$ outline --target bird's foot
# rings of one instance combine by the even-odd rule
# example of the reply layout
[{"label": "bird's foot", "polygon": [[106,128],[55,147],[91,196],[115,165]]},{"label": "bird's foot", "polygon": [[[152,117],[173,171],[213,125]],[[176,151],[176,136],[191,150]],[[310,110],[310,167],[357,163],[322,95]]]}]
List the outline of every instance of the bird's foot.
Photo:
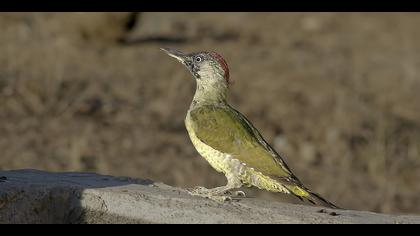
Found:
[{"label": "bird's foot", "polygon": [[246,198],[246,196],[245,192],[241,191],[226,191],[226,194],[230,194],[228,195],[235,197],[239,197]]},{"label": "bird's foot", "polygon": [[206,198],[219,202],[225,202],[232,201],[232,198],[233,197],[225,195],[230,192],[228,190],[224,191],[221,191],[220,188],[210,189],[198,186],[199,187],[197,187],[190,189],[187,190],[188,193],[193,196],[197,196]]},{"label": "bird's foot", "polygon": [[204,197],[212,200],[218,202],[222,203],[227,202],[231,202],[233,200],[232,197],[224,195],[204,195],[206,196],[202,196]]},{"label": "bird's foot", "polygon": [[187,189],[187,192],[191,195],[202,195],[207,194],[209,193],[209,189],[208,189],[204,187],[198,186],[196,187]]}]

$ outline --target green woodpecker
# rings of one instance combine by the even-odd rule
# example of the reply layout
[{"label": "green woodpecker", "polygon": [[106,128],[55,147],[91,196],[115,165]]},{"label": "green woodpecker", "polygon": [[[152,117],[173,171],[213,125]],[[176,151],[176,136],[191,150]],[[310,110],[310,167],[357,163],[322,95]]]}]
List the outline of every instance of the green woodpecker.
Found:
[{"label": "green woodpecker", "polygon": [[[186,66],[196,81],[196,91],[185,120],[185,124],[191,140],[199,154],[216,170],[223,173],[227,179],[227,185],[211,189],[207,189],[203,187],[197,187],[189,191],[190,195],[200,196],[219,201],[223,201],[231,199],[228,193],[243,186],[252,187],[252,186],[269,191],[291,194],[302,200],[306,199],[314,204],[320,204],[335,208],[336,206],[305,187],[291,171],[282,158],[264,139],[258,131],[245,116],[230,106],[227,101],[228,91],[231,84],[228,66],[225,60],[217,52],[203,52],[187,54],[174,49],[162,48],[169,56],[173,57]],[[237,195],[245,195],[242,191],[232,192]]]}]

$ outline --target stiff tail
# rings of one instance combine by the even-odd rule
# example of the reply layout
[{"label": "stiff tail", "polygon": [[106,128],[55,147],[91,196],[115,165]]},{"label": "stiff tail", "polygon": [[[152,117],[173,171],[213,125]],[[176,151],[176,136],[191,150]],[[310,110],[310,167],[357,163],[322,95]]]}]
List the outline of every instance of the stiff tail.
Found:
[{"label": "stiff tail", "polygon": [[305,199],[309,201],[311,203],[315,205],[322,205],[335,209],[343,209],[339,207],[320,196],[320,195],[309,190],[304,187],[294,186],[289,185],[287,187],[292,194],[297,197],[301,200]]}]

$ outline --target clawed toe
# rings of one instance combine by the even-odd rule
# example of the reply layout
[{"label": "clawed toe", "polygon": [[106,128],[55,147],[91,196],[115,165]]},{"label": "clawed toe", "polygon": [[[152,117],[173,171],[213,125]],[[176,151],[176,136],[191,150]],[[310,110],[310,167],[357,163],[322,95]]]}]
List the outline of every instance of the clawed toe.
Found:
[{"label": "clawed toe", "polygon": [[245,192],[241,191],[232,191],[234,192],[230,191],[226,191],[225,194],[235,197],[244,197],[245,199],[246,195]]},{"label": "clawed toe", "polygon": [[187,189],[187,192],[192,195],[202,195],[207,193],[210,191],[207,188],[199,186],[189,189]]},{"label": "clawed toe", "polygon": [[215,201],[223,203],[224,202],[228,202],[232,201],[232,198],[229,196],[223,196],[213,195],[211,196],[207,196],[207,198]]},{"label": "clawed toe", "polygon": [[235,191],[233,194],[234,196],[239,197],[244,197],[245,199],[246,195],[245,192],[241,191]]}]

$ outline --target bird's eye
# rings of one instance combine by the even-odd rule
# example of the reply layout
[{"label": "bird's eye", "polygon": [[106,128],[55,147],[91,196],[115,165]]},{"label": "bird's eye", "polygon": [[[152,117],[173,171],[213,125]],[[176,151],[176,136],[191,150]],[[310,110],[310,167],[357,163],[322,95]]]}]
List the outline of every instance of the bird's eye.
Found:
[{"label": "bird's eye", "polygon": [[195,62],[199,63],[200,62],[204,59],[200,56],[196,56],[198,57],[195,57]]}]

